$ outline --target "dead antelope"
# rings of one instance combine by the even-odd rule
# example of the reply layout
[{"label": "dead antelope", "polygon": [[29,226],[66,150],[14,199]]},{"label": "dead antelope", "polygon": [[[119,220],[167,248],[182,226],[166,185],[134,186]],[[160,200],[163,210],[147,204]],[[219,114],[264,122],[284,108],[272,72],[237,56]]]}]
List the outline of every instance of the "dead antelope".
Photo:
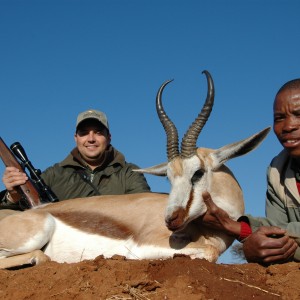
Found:
[{"label": "dead antelope", "polygon": [[232,244],[233,238],[223,233],[203,228],[198,218],[207,211],[201,193],[208,191],[217,205],[224,209],[234,220],[244,213],[244,204],[241,188],[231,172],[224,164],[227,160],[247,153],[257,147],[270,131],[269,127],[251,137],[215,150],[196,147],[196,141],[212,110],[214,98],[214,85],[209,73],[204,71],[208,84],[207,98],[203,108],[184,136],[179,151],[178,134],[176,127],[166,114],[162,104],[162,93],[165,87],[170,81],[165,82],[158,91],[156,105],[158,115],[167,135],[167,152],[168,162],[149,168],[135,171],[168,177],[171,184],[170,194],[152,193],[100,196],[69,200],[45,205],[23,212],[6,216],[0,223],[0,267],[5,268],[23,264],[37,264],[49,257],[52,261],[72,263],[102,255],[107,258],[117,254],[130,259],[163,259],[171,257],[176,253],[188,255],[192,258],[203,258],[213,262]]}]

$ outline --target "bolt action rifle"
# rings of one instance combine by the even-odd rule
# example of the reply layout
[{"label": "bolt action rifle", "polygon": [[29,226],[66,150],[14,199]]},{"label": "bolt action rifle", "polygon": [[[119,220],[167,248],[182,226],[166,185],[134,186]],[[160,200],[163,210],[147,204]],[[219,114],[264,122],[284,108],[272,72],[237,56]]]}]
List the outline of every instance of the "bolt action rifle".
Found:
[{"label": "bolt action rifle", "polygon": [[3,162],[6,167],[8,166],[17,168],[21,172],[26,172],[26,167],[28,170],[30,175],[29,179],[26,183],[21,185],[16,188],[17,192],[19,195],[18,200],[14,203],[19,202],[21,208],[29,208],[37,206],[43,203],[54,202],[58,201],[58,199],[51,189],[47,186],[41,177],[40,178],[41,170],[35,169],[29,160],[24,149],[19,142],[16,142],[11,145],[9,149],[0,136],[0,155]]}]

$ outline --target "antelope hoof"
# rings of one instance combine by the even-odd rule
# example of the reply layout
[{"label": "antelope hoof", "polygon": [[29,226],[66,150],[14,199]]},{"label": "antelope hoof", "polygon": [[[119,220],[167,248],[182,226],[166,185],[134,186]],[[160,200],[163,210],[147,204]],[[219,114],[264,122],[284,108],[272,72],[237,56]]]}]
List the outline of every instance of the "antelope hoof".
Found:
[{"label": "antelope hoof", "polygon": [[32,253],[33,255],[33,256],[30,261],[30,264],[33,265],[38,265],[46,262],[51,261],[49,257],[40,250],[36,250]]}]

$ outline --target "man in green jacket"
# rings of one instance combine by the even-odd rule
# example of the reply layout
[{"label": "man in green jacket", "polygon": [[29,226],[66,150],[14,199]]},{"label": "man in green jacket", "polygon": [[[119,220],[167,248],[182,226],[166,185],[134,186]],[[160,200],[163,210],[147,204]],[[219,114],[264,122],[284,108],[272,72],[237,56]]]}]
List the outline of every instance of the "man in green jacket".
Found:
[{"label": "man in green jacket", "polygon": [[208,209],[206,213],[203,217],[203,222],[205,226],[225,231],[234,236],[243,243],[243,248],[245,256],[248,262],[256,262],[264,264],[276,263],[280,263],[292,260],[296,261],[300,261],[300,175],[300,78],[285,83],[279,90],[276,95],[273,108],[274,114],[274,120],[273,129],[279,141],[282,145],[284,149],[272,160],[267,172],[266,218],[258,218],[248,215],[240,217],[238,221],[231,220],[226,213],[214,204],[208,192],[203,197]]},{"label": "man in green jacket", "polygon": [[[108,121],[106,116],[103,112],[92,109],[79,114],[77,119],[75,137],[76,146],[71,152],[63,161],[52,166],[45,170],[41,175],[46,185],[50,187],[59,200],[65,200],[73,198],[86,197],[97,195],[130,194],[133,193],[150,192],[150,188],[143,174],[132,171],[139,166],[126,162],[124,155],[111,145],[111,136]],[[19,185],[24,184],[28,179],[25,173],[19,172],[15,167],[6,167],[2,180],[6,188],[5,196],[2,200],[3,204],[17,201],[19,196],[15,189]]]}]

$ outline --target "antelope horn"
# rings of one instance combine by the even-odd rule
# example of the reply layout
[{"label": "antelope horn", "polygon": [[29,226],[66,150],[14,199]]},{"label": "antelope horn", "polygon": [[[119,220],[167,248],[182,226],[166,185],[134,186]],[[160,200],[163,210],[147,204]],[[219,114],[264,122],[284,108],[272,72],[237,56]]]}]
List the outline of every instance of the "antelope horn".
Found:
[{"label": "antelope horn", "polygon": [[162,104],[162,93],[166,85],[172,81],[174,80],[168,80],[163,83],[158,91],[156,99],[156,108],[158,116],[163,126],[167,136],[167,153],[168,161],[170,161],[177,156],[179,156],[179,147],[178,136],[178,132],[174,124],[166,114]]},{"label": "antelope horn", "polygon": [[194,121],[185,134],[182,140],[181,147],[181,156],[184,158],[188,158],[195,154],[196,150],[196,142],[201,131],[209,117],[212,110],[213,105],[214,101],[214,86],[213,81],[209,72],[205,70],[202,72],[206,75],[208,87],[207,95],[206,100],[201,111],[198,116]]}]

